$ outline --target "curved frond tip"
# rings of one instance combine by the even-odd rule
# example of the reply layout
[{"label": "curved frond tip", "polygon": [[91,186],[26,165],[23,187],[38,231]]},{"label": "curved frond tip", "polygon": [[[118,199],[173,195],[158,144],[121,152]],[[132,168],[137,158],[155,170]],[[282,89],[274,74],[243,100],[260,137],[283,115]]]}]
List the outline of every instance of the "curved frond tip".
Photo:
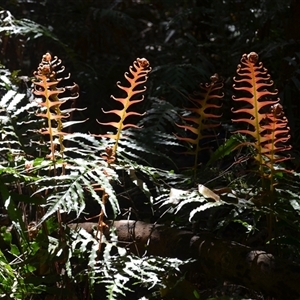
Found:
[{"label": "curved frond tip", "polygon": [[203,140],[211,138],[215,136],[215,129],[221,124],[217,121],[223,116],[220,112],[221,107],[220,100],[223,96],[221,90],[223,87],[223,82],[219,78],[218,74],[215,74],[210,78],[212,82],[204,84],[200,84],[200,91],[193,94],[189,95],[189,99],[194,106],[186,109],[190,114],[187,116],[182,116],[181,118],[184,124],[176,124],[179,128],[186,129],[184,130],[193,136],[191,137],[182,137],[176,136],[179,140],[187,142],[193,146],[193,151],[189,153],[195,156],[194,168],[196,171],[198,164],[198,158],[199,152],[210,147],[203,146]]},{"label": "curved frond tip", "polygon": [[278,156],[284,151],[288,150],[292,147],[284,144],[289,140],[289,128],[287,125],[288,121],[283,112],[283,107],[279,103],[280,99],[276,97],[277,93],[277,89],[272,89],[273,82],[268,71],[259,60],[258,54],[252,51],[248,54],[244,54],[241,59],[240,63],[237,68],[237,77],[234,77],[234,89],[240,93],[243,93],[242,96],[232,96],[234,101],[241,104],[238,108],[232,109],[233,113],[240,117],[231,120],[236,123],[242,123],[246,125],[248,129],[240,129],[235,132],[248,135],[252,137],[252,144],[256,150],[255,158],[258,162],[261,175],[264,177],[272,176],[279,169],[274,165],[291,157],[287,156],[283,157]]},{"label": "curved frond tip", "polygon": [[[144,115],[136,111],[132,110],[131,106],[140,102],[144,100],[144,95],[141,94],[146,91],[146,87],[141,85],[147,82],[148,74],[151,70],[151,68],[148,60],[144,58],[137,58],[129,68],[129,72],[125,72],[124,76],[130,86],[124,86],[119,82],[117,82],[117,86],[127,94],[123,97],[116,97],[112,95],[111,98],[116,101],[122,104],[123,108],[121,109],[115,109],[108,111],[102,111],[107,114],[112,114],[116,115],[119,119],[119,121],[113,122],[98,122],[99,124],[112,126],[116,128],[117,130],[116,134],[108,135],[115,140],[115,144],[113,148],[115,153],[116,153],[118,142],[120,139],[122,130],[128,128],[138,128],[138,126],[134,124],[130,123],[126,123],[126,118],[130,116],[140,116]],[[130,107],[131,111],[128,111]]]}]

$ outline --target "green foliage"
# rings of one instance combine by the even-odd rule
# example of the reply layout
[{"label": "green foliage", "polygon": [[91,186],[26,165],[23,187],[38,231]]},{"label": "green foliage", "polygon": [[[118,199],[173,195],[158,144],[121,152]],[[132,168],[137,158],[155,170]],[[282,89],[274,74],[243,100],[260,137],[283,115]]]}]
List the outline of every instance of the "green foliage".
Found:
[{"label": "green foliage", "polygon": [[0,12],[0,20],[1,24],[0,33],[2,35],[15,36],[27,36],[28,39],[35,39],[42,36],[47,36],[57,40],[54,36],[47,28],[28,19],[16,19],[9,11],[5,11],[3,10],[1,11]]},{"label": "green foliage", "polygon": [[[7,264],[8,277],[2,283],[10,295],[9,285],[18,275],[21,283],[17,287],[14,295],[15,299],[25,299],[29,295],[38,294],[44,291],[63,295],[67,289],[67,283],[83,282],[80,273],[75,272],[72,261],[76,258],[88,268],[84,270],[88,277],[87,281],[91,294],[95,284],[105,283],[109,299],[116,299],[121,295],[131,290],[125,286],[131,276],[139,284],[156,290],[163,286],[162,277],[168,272],[184,264],[180,260],[164,258],[150,258],[144,259],[132,256],[124,256],[124,249],[117,247],[115,242],[106,241],[101,230],[97,229],[94,236],[82,230],[70,233],[63,219],[72,217],[76,219],[82,218],[86,212],[87,201],[96,203],[99,210],[99,224],[103,223],[103,216],[108,215],[107,207],[114,218],[119,214],[120,208],[114,185],[119,181],[119,174],[123,173],[145,196],[148,201],[153,201],[153,195],[159,190],[155,187],[164,180],[173,180],[168,171],[156,169],[148,165],[143,166],[134,161],[139,159],[138,154],[144,152],[153,155],[159,155],[158,151],[134,142],[133,132],[123,141],[119,141],[118,161],[113,160],[108,150],[111,141],[106,138],[98,140],[92,135],[67,131],[65,124],[75,124],[82,121],[60,121],[67,118],[76,110],[75,106],[68,109],[62,108],[68,98],[61,99],[57,96],[68,89],[60,86],[61,79],[55,79],[56,65],[61,61],[45,54],[33,82],[35,98],[28,105],[26,95],[18,92],[16,87],[11,83],[9,71],[3,69],[2,84],[3,95],[1,99],[2,115],[2,145],[0,149],[2,157],[1,168],[1,197],[9,219],[16,234],[17,246],[13,244],[5,230],[1,235],[11,248],[11,254],[22,257],[22,261],[17,261],[14,265],[3,255],[3,264]],[[104,260],[97,260],[102,246],[106,246],[103,254]],[[55,287],[55,281],[64,281],[59,292]],[[110,254],[113,246],[118,250],[120,257]],[[45,276],[45,282],[37,280],[37,276]],[[137,173],[143,174],[148,182],[144,182]],[[26,278],[27,287],[21,284]],[[61,274],[62,269],[66,270],[65,276]],[[48,281],[48,287],[43,285]],[[173,176],[178,180],[179,176]]]},{"label": "green foliage", "polygon": [[[273,249],[283,257],[299,261],[299,206],[299,173],[290,171],[294,163],[281,154],[288,128],[281,129],[278,110],[252,110],[250,106],[259,103],[260,98],[248,100],[251,82],[246,71],[239,74],[245,82],[236,82],[236,94],[248,103],[238,111],[246,114],[251,110],[251,116],[246,118],[247,132],[254,139],[248,140],[241,128],[242,119],[231,125],[231,78],[240,55],[249,49],[259,51],[279,90],[291,128],[292,142],[298,139],[297,110],[299,63],[296,40],[283,41],[287,29],[278,23],[289,9],[286,0],[241,3],[237,1],[223,2],[189,0],[176,3],[169,1],[118,1],[114,3],[99,1],[60,1],[30,2],[6,1],[7,7],[14,7],[16,18],[6,10],[0,12],[0,37],[3,48],[0,58],[14,72],[2,67],[0,71],[0,146],[1,202],[9,223],[2,227],[0,248],[1,296],[12,299],[38,299],[46,294],[77,299],[92,297],[98,285],[103,288],[107,299],[124,299],[138,290],[142,299],[179,298],[176,289],[187,288],[195,293],[187,293],[189,299],[202,299],[196,287],[185,279],[181,269],[187,262],[172,258],[133,256],[117,244],[117,234],[112,230],[109,241],[104,237],[105,219],[127,218],[162,223],[173,227],[189,229],[195,233],[212,232],[217,236],[256,248]],[[189,114],[194,113],[188,96],[200,82],[205,82],[217,69],[225,83],[217,86],[225,93],[221,113],[212,112],[218,119],[220,136],[203,132],[201,115],[210,125],[212,115],[198,109],[198,116],[188,115],[184,107],[190,107]],[[55,49],[66,61],[82,91],[82,97],[73,96],[71,81],[55,68],[59,60],[43,58],[34,78],[32,94],[30,78],[19,74],[29,75],[44,48]],[[153,69],[148,78],[137,61],[126,77],[127,83],[118,86],[126,96],[112,86],[133,59],[141,55],[148,57]],[[185,146],[174,135],[189,137],[194,131],[192,153],[199,155],[195,162],[189,161]],[[68,223],[80,222],[97,217],[93,232],[89,233],[82,228],[69,228]],[[207,157],[201,154],[205,136],[211,144]],[[261,76],[255,83],[270,84],[268,77]],[[260,87],[252,94],[254,98],[263,91]],[[182,120],[193,123],[176,126]],[[109,97],[110,93],[116,95],[113,102]],[[132,97],[136,91],[142,98]],[[138,84],[147,84],[147,91]],[[107,132],[109,124],[114,132]],[[184,168],[194,164],[193,170]],[[234,299],[225,295],[221,299]],[[30,16],[23,17],[25,10]],[[251,131],[253,123],[255,134]]]}]

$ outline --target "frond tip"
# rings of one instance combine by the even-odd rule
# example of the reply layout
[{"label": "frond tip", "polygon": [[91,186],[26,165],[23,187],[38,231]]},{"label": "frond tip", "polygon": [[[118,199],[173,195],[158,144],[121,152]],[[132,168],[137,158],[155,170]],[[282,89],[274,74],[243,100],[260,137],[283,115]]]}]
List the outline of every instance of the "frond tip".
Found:
[{"label": "frond tip", "polygon": [[[70,78],[70,74],[65,77],[58,77],[66,68],[60,64],[63,62],[55,56],[53,60],[50,53],[46,53],[42,57],[41,63],[39,65],[37,71],[34,72],[33,89],[33,93],[35,96],[35,100],[39,107],[39,111],[35,115],[46,120],[45,121],[45,128],[38,131],[43,135],[49,135],[50,143],[49,141],[51,153],[47,156],[54,161],[57,154],[55,150],[58,144],[60,148],[60,152],[59,156],[63,155],[64,149],[64,145],[63,143],[64,137],[67,133],[62,130],[68,126],[71,126],[67,122],[63,122],[64,119],[69,119],[73,112],[77,109],[73,106],[67,110],[61,110],[61,106],[68,101],[74,102],[79,96],[78,91],[78,86],[74,82],[74,86],[66,87],[57,87],[62,80]],[[70,89],[71,96],[62,98],[58,97],[65,92]],[[59,140],[53,140],[56,135]]]},{"label": "frond tip", "polygon": [[200,151],[201,151],[210,147],[205,145],[204,141],[212,138],[216,138],[215,130],[220,125],[219,121],[222,115],[220,112],[222,105],[220,102],[223,97],[221,90],[223,87],[223,83],[219,78],[218,73],[210,77],[211,83],[200,84],[200,92],[194,94],[189,96],[189,99],[195,107],[185,108],[189,115],[180,117],[184,123],[183,125],[175,124],[189,133],[189,137],[181,137],[177,135],[176,136],[179,140],[184,141],[192,145],[192,149],[186,153],[195,156],[194,169],[196,171],[198,164],[198,156]]},{"label": "frond tip", "polygon": [[268,70],[264,68],[262,62],[258,62],[258,54],[254,52],[242,56],[240,63],[237,68],[237,75],[239,76],[233,78],[235,83],[233,86],[236,91],[240,91],[243,95],[236,98],[235,94],[232,98],[235,102],[243,103],[241,109],[232,110],[234,114],[244,114],[244,118],[233,119],[232,122],[243,122],[250,126],[250,129],[246,130],[238,130],[238,132],[250,135],[255,139],[259,141],[260,136],[259,131],[260,125],[265,116],[265,113],[269,111],[270,106],[279,102],[279,98],[274,98],[277,94],[277,90],[269,90],[273,85],[270,74],[268,74]]},{"label": "frond tip", "polygon": [[280,99],[276,97],[278,90],[272,89],[273,83],[267,70],[259,60],[258,54],[252,51],[248,55],[244,54],[241,59],[241,63],[237,66],[237,75],[234,79],[235,84],[233,86],[235,90],[239,92],[242,96],[232,96],[234,101],[241,103],[241,108],[231,110],[234,114],[238,114],[239,118],[231,120],[236,123],[245,123],[248,129],[237,130],[236,132],[248,135],[252,137],[252,141],[248,143],[255,148],[255,158],[259,165],[259,169],[262,177],[269,177],[274,175],[278,169],[275,165],[282,161],[290,158],[289,156],[281,157],[277,156],[284,151],[288,150],[292,147],[285,144],[289,138],[289,128],[287,125],[288,121],[283,112],[283,108],[279,103]]},{"label": "frond tip", "polygon": [[[286,117],[284,115],[283,108],[281,104],[278,103],[270,107],[270,111],[265,117],[264,122],[265,124],[261,126],[262,130],[261,134],[262,138],[261,142],[262,152],[265,158],[265,163],[271,170],[275,169],[274,165],[283,161],[290,159],[290,156],[278,156],[278,154],[291,149],[291,146],[286,144],[290,137],[289,132],[289,128],[287,125],[288,122]],[[281,169],[277,169],[279,171],[286,171]]]},{"label": "frond tip", "polygon": [[148,74],[151,70],[151,68],[148,60],[144,58],[138,58],[133,62],[133,66],[129,66],[129,73],[125,72],[124,76],[128,82],[130,86],[124,86],[119,82],[117,82],[117,86],[126,93],[126,97],[120,97],[118,98],[112,95],[111,97],[116,101],[122,104],[123,109],[116,109],[108,111],[104,111],[104,113],[109,114],[114,114],[118,116],[119,120],[118,122],[105,122],[107,123],[98,122],[99,124],[112,126],[118,130],[115,134],[107,134],[103,136],[111,138],[116,141],[113,150],[115,154],[116,152],[118,142],[121,137],[122,130],[131,127],[138,128],[138,126],[134,124],[129,123],[125,123],[125,119],[130,116],[140,116],[144,115],[135,111],[128,111],[132,105],[143,101],[144,96],[140,94],[146,91],[146,87],[141,85],[145,83],[148,78]]}]

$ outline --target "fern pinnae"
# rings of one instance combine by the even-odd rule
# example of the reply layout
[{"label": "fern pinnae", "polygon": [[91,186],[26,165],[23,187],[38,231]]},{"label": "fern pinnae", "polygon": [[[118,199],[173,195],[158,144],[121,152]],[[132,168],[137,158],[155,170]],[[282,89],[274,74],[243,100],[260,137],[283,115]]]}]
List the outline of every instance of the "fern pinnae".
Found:
[{"label": "fern pinnae", "polygon": [[143,114],[133,111],[127,111],[131,106],[140,102],[144,100],[144,95],[140,96],[140,98],[136,100],[136,96],[146,91],[146,87],[140,87],[140,85],[145,83],[148,78],[148,74],[151,70],[150,64],[147,59],[143,58],[138,58],[129,69],[130,74],[126,72],[124,75],[129,84],[129,87],[123,86],[117,81],[117,86],[126,93],[126,97],[119,97],[111,96],[114,100],[122,104],[123,109],[116,109],[108,111],[104,111],[104,113],[109,114],[113,114],[117,115],[120,120],[117,122],[108,122],[104,123],[98,121],[99,124],[104,125],[109,125],[116,128],[117,132],[114,134],[107,134],[103,136],[116,140],[113,148],[113,153],[115,154],[117,150],[119,140],[120,140],[123,129],[130,128],[139,128],[139,126],[129,123],[125,124],[125,119],[130,116],[142,116]]},{"label": "fern pinnae", "polygon": [[[28,103],[24,105],[23,104],[20,108],[16,108],[16,110],[12,112],[12,117],[15,118],[22,114],[20,113],[26,112],[28,115],[29,110],[31,109],[35,109],[39,106],[38,105],[35,101],[33,101]],[[17,122],[17,125],[21,125],[24,123],[21,120]]]},{"label": "fern pinnae", "polygon": [[198,158],[200,151],[209,148],[201,145],[201,141],[206,138],[216,137],[215,133],[214,135],[206,132],[213,130],[220,125],[214,120],[220,118],[222,114],[216,114],[215,111],[219,111],[222,106],[223,105],[218,103],[218,101],[223,98],[223,93],[219,93],[223,86],[223,84],[220,80],[219,77],[216,73],[215,75],[211,76],[211,82],[206,84],[200,84],[201,92],[189,96],[190,100],[196,107],[186,108],[186,110],[192,113],[192,116],[182,116],[181,118],[186,124],[183,125],[179,124],[175,124],[179,127],[191,133],[195,137],[183,137],[176,135],[179,140],[186,142],[192,145],[193,149],[185,153],[194,155],[194,164],[193,168],[194,172],[194,177],[196,176],[196,172],[198,165]]},{"label": "fern pinnae", "polygon": [[292,149],[291,145],[288,145],[287,142],[290,138],[289,132],[289,128],[287,125],[287,118],[284,116],[283,107],[278,103],[270,107],[270,112],[266,116],[264,122],[262,126],[262,153],[264,157],[264,161],[265,165],[269,168],[270,172],[265,174],[266,177],[270,179],[270,188],[272,189],[274,185],[275,174],[282,171],[291,173],[292,171],[288,170],[284,168],[276,167],[280,163],[291,158],[290,155],[283,156],[278,155],[283,152]]},{"label": "fern pinnae", "polygon": [[204,211],[213,207],[221,206],[225,204],[226,204],[226,202],[220,201],[216,202],[207,202],[204,204],[200,206],[195,209],[194,209],[190,212],[189,221],[191,222],[196,213],[198,213],[202,211]]},{"label": "fern pinnae", "polygon": [[158,132],[166,132],[166,128],[170,127],[170,125],[173,130],[174,126],[174,121],[178,122],[180,118],[179,118],[178,114],[179,108],[175,107],[170,102],[160,99],[156,97],[149,97],[150,102],[151,106],[147,111],[145,115],[141,121],[142,126],[153,133],[153,131]]},{"label": "fern pinnae", "polygon": [[207,203],[207,201],[204,197],[197,195],[196,195],[190,194],[192,195],[188,195],[187,199],[180,201],[180,203],[176,206],[175,213],[177,213],[181,211],[182,207],[188,204],[193,203],[198,203],[196,204],[203,203]]},{"label": "fern pinnae", "polygon": [[[33,94],[38,97],[35,102],[41,107],[41,112],[36,114],[39,117],[46,119],[47,125],[46,129],[39,131],[43,135],[49,135],[50,143],[50,155],[47,156],[55,162],[56,156],[55,150],[58,143],[60,150],[60,156],[63,156],[64,148],[63,139],[69,133],[63,132],[63,129],[68,126],[73,125],[73,123],[63,125],[63,119],[69,119],[71,113],[77,108],[71,108],[65,111],[60,110],[61,105],[70,100],[74,101],[78,96],[78,90],[69,97],[59,98],[58,96],[66,91],[66,89],[70,89],[70,87],[62,87],[58,88],[58,84],[65,79],[69,79],[70,74],[66,77],[57,78],[57,75],[65,71],[64,66],[61,66],[61,60],[56,57],[53,59],[49,52],[43,56],[37,71],[34,72],[35,80],[33,81],[34,87]],[[58,141],[54,140],[55,135],[58,137]],[[55,68],[60,67],[60,70]]]},{"label": "fern pinnae", "polygon": [[234,78],[235,83],[233,88],[237,91],[243,91],[247,93],[247,96],[238,97],[234,96],[232,97],[235,102],[247,103],[248,106],[231,111],[235,114],[245,113],[248,117],[241,117],[231,120],[236,123],[245,123],[250,128],[237,130],[238,133],[250,135],[253,139],[249,144],[253,145],[256,150],[255,158],[259,164],[259,170],[262,177],[268,177],[265,168],[267,165],[273,173],[275,162],[283,161],[275,157],[280,152],[290,149],[290,146],[282,146],[289,139],[287,121],[286,117],[279,119],[283,108],[279,103],[280,98],[274,98],[277,94],[277,90],[269,90],[273,86],[273,82],[266,68],[264,68],[262,62],[258,62],[258,55],[254,52],[243,55],[237,69],[238,78]]}]

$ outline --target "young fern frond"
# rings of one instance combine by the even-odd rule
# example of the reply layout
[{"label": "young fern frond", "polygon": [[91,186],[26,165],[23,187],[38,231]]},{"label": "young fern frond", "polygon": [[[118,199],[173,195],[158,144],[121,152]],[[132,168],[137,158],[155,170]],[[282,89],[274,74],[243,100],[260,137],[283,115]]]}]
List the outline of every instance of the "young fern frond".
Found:
[{"label": "young fern frond", "polygon": [[[63,143],[64,137],[62,137],[68,133],[62,131],[67,126],[62,121],[62,119],[69,119],[70,115],[76,108],[72,108],[65,112],[60,109],[61,105],[70,100],[74,100],[78,98],[78,91],[72,92],[72,96],[59,99],[58,96],[66,91],[66,87],[58,87],[59,82],[64,79],[69,79],[69,76],[64,78],[57,78],[57,74],[58,74],[64,71],[64,67],[61,67],[59,71],[55,69],[62,63],[56,56],[53,60],[49,52],[42,56],[42,60],[36,72],[34,72],[35,80],[33,81],[34,87],[33,94],[37,96],[36,101],[40,107],[41,111],[36,116],[44,118],[47,120],[46,128],[39,131],[42,135],[49,135],[50,145],[50,153],[49,158],[54,161],[58,155],[55,150],[58,144],[60,148],[60,156],[62,156],[64,151],[64,147]],[[54,140],[55,136],[58,136],[58,142]],[[74,83],[74,91],[76,86]]]},{"label": "young fern frond", "polygon": [[[238,67],[237,71],[238,77],[234,77],[234,89],[245,93],[245,95],[239,97],[233,96],[233,100],[237,102],[242,103],[243,107],[235,110],[232,110],[234,114],[243,114],[245,116],[231,120],[236,123],[247,123],[248,129],[240,129],[235,132],[250,135],[254,140],[246,144],[253,145],[256,152],[254,157],[258,163],[260,175],[264,178],[270,178],[270,170],[273,178],[276,171],[275,164],[290,158],[288,157],[280,158],[278,155],[292,147],[284,145],[289,138],[289,129],[287,126],[287,120],[283,115],[282,106],[278,103],[281,99],[273,97],[277,94],[277,90],[272,91],[269,89],[273,86],[273,82],[266,68],[264,68],[262,63],[258,61],[258,55],[254,52],[242,55],[241,63]],[[273,182],[274,178],[270,180]]]},{"label": "young fern frond", "polygon": [[284,171],[285,172],[292,172],[288,170],[277,166],[275,166],[282,162],[290,159],[290,155],[284,156],[279,156],[278,153],[280,154],[284,151],[290,150],[291,146],[286,144],[290,137],[289,132],[289,128],[287,125],[287,119],[284,115],[283,108],[280,103],[270,106],[270,112],[266,114],[265,118],[264,123],[261,127],[262,128],[261,137],[261,151],[264,158],[264,165],[270,170],[265,170],[264,176],[270,179],[270,186],[272,190],[274,183],[275,185],[274,179],[276,173]]},{"label": "young fern frond", "polygon": [[116,154],[118,143],[121,138],[121,134],[123,129],[130,128],[138,128],[139,126],[130,123],[124,124],[127,117],[135,115],[136,116],[140,116],[144,115],[134,111],[127,111],[131,106],[144,100],[144,96],[138,96],[146,90],[146,86],[140,87],[140,85],[145,83],[148,79],[147,75],[151,70],[148,60],[144,58],[138,58],[129,69],[130,74],[126,72],[124,76],[130,84],[129,87],[123,86],[117,81],[117,86],[126,93],[127,96],[118,98],[113,96],[111,96],[114,100],[122,104],[123,109],[116,109],[108,111],[104,111],[104,113],[109,114],[114,114],[118,116],[120,120],[117,122],[98,122],[99,124],[112,126],[118,130],[115,134],[107,134],[103,136],[116,140],[113,148],[113,153]]},{"label": "young fern frond", "polygon": [[[74,124],[83,122],[85,121],[73,121],[72,116],[73,112],[78,109],[72,104],[70,108],[64,109],[61,107],[68,101],[75,101],[78,97],[78,86],[75,84],[71,86],[58,87],[59,83],[65,79],[69,79],[69,77],[62,77],[58,78],[58,75],[64,71],[64,67],[57,68],[61,65],[61,61],[56,56],[53,60],[50,54],[46,53],[43,57],[38,69],[35,73],[34,88],[33,92],[36,97],[35,101],[38,106],[39,110],[36,116],[47,121],[45,127],[39,130],[42,136],[49,136],[49,141],[43,142],[47,145],[50,145],[50,154],[46,157],[50,159],[51,164],[46,163],[37,170],[33,167],[29,171],[38,173],[35,183],[35,194],[43,195],[46,199],[47,210],[41,217],[39,224],[57,212],[59,225],[61,222],[60,212],[75,212],[77,218],[84,211],[87,195],[101,206],[101,214],[105,214],[105,204],[103,201],[103,197],[109,201],[114,214],[116,215],[119,211],[118,203],[111,182],[118,177],[111,168],[107,167],[107,162],[100,156],[103,146],[92,136],[87,134],[66,132],[64,129]],[[68,90],[72,96],[59,98],[59,95],[64,94]],[[59,146],[59,151],[55,150]]]},{"label": "young fern frond", "polygon": [[221,124],[215,121],[221,117],[221,114],[217,114],[222,106],[223,105],[218,103],[223,96],[220,92],[224,84],[219,79],[218,75],[216,74],[211,77],[211,83],[204,84],[200,84],[201,92],[189,96],[189,100],[196,106],[191,108],[186,108],[186,110],[192,113],[192,116],[182,116],[181,118],[186,124],[182,125],[176,124],[178,127],[183,129],[192,134],[195,137],[181,137],[177,135],[175,136],[180,140],[189,143],[194,148],[186,153],[195,156],[193,169],[195,175],[198,165],[198,161],[199,153],[203,150],[209,148],[209,146],[202,145],[205,138],[206,139],[215,138],[216,134],[211,132]]}]

